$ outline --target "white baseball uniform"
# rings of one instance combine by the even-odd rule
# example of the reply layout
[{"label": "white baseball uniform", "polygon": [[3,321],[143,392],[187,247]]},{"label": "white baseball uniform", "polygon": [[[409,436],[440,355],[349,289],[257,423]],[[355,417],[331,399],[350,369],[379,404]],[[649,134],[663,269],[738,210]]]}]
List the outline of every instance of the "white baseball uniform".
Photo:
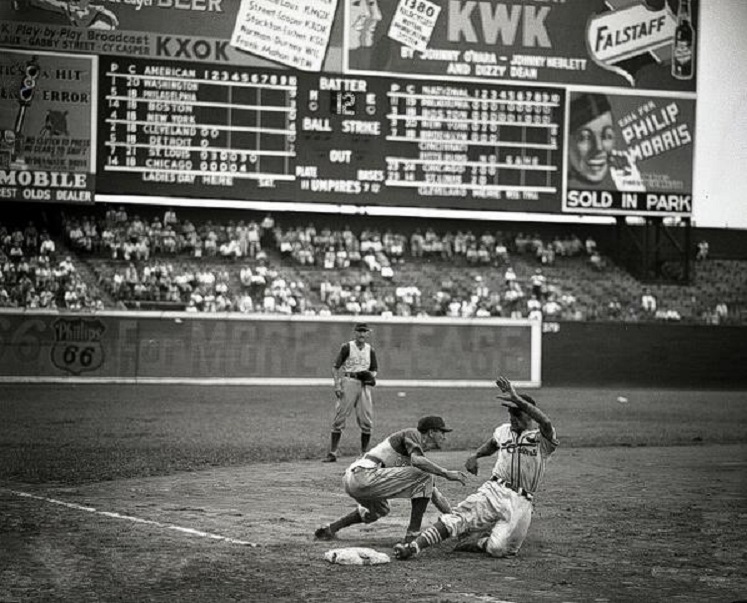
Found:
[{"label": "white baseball uniform", "polygon": [[332,425],[332,432],[340,433],[344,429],[347,418],[355,408],[356,414],[356,419],[362,433],[367,434],[371,433],[373,422],[373,407],[372,390],[370,386],[364,385],[355,377],[356,373],[365,370],[377,371],[378,367],[374,351],[370,343],[366,343],[359,349],[355,341],[350,341],[343,345],[334,365],[335,369],[344,368],[344,374],[341,381],[343,396],[336,401],[335,414]]},{"label": "white baseball uniform", "polygon": [[498,447],[497,456],[491,479],[482,484],[478,490],[456,506],[451,513],[442,515],[439,520],[446,526],[451,537],[463,536],[476,537],[478,546],[492,556],[501,557],[517,554],[528,532],[532,514],[532,499],[544,473],[546,462],[559,444],[553,427],[552,439],[546,438],[538,429],[525,431],[520,434],[512,431],[510,422],[497,427],[492,437]]}]

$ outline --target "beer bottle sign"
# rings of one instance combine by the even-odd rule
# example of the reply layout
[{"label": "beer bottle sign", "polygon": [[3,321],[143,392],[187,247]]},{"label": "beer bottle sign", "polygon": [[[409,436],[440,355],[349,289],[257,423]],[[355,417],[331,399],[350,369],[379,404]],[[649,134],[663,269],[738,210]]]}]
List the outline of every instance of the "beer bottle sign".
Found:
[{"label": "beer bottle sign", "polygon": [[680,0],[677,16],[677,23],[673,39],[672,76],[677,79],[684,80],[692,79],[694,72],[694,64],[695,32],[692,22],[690,7],[690,0]]}]

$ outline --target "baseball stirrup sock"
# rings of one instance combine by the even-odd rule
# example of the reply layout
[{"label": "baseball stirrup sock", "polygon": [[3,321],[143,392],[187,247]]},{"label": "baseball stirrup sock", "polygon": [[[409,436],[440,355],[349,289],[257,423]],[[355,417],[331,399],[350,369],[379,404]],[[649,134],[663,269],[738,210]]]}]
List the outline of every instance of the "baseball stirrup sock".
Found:
[{"label": "baseball stirrup sock", "polygon": [[440,532],[436,526],[432,526],[421,533],[412,544],[418,550],[432,546],[442,542],[443,538]]}]

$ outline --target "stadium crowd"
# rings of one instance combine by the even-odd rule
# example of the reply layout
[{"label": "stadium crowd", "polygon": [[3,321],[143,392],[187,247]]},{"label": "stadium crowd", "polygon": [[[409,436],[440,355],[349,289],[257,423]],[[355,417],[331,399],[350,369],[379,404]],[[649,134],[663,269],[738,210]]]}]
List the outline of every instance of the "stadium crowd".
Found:
[{"label": "stadium crowd", "polygon": [[[575,236],[544,242],[540,236],[520,233],[514,237],[485,231],[477,237],[471,230],[437,233],[433,228],[417,229],[408,237],[403,233],[365,229],[356,234],[348,224],[339,229],[311,224],[282,228],[269,213],[262,221],[229,221],[225,223],[180,221],[172,208],[147,220],[120,207],[109,208],[100,222],[90,215],[64,221],[66,245],[78,253],[113,260],[97,266],[98,284],[124,307],[142,307],[143,302],[183,305],[188,311],[226,312],[224,311],[320,314],[363,314],[407,316],[428,315],[470,317],[507,316],[515,317],[534,316],[579,318],[574,297],[547,286],[540,267],[530,278],[531,293],[527,295],[511,264],[511,253],[535,258],[540,266],[551,266],[557,257],[575,257],[587,253],[593,259],[596,245],[590,237],[585,243]],[[478,274],[470,284],[445,279],[434,293],[426,296],[418,285],[398,282],[395,276],[409,262],[419,263],[439,260],[446,267],[459,266],[505,270],[505,287],[493,288]],[[310,276],[316,299],[312,300],[304,278],[294,278],[288,266],[316,268],[327,274],[320,278]]]},{"label": "stadium crowd", "polygon": [[[174,309],[198,312],[257,312],[287,314],[480,317],[540,317],[546,320],[682,320],[681,312],[644,287],[637,301],[623,291],[597,299],[577,284],[606,278],[610,265],[591,236],[582,239],[574,233],[544,237],[536,233],[461,229],[439,231],[432,226],[399,233],[390,227],[353,229],[347,224],[337,227],[318,219],[304,224],[277,224],[272,214],[245,220],[180,219],[173,208],[143,215],[123,206],[109,206],[103,214],[78,212],[62,218],[62,259],[57,257],[56,243],[49,233],[33,224],[0,226],[1,250],[0,305],[31,308],[101,309],[105,307]],[[699,308],[698,319],[713,324],[728,322],[731,313],[721,299],[713,308]],[[553,272],[553,267],[567,258],[576,273]],[[93,280],[77,271],[75,257],[91,270]],[[700,242],[696,258],[705,263],[708,243]]]},{"label": "stadium crowd", "polygon": [[38,229],[32,220],[25,225],[0,223],[0,307],[8,307],[80,310],[102,310],[105,306],[97,291],[91,289],[79,273],[71,257],[58,258],[57,247],[53,239],[47,231]]}]

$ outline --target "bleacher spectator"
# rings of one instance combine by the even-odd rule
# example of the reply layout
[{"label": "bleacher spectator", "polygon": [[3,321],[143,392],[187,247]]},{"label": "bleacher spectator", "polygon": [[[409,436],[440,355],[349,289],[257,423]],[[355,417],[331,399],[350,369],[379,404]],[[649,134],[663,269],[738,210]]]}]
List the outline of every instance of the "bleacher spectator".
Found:
[{"label": "bleacher spectator", "polygon": [[38,230],[33,222],[34,221],[29,221],[24,231],[24,244],[26,252],[30,254],[34,254],[38,251],[39,237]]},{"label": "bleacher spectator", "polygon": [[657,310],[657,302],[656,298],[647,287],[644,287],[640,302],[640,308],[644,315],[650,316],[654,316]]},{"label": "bleacher spectator", "polygon": [[516,281],[517,277],[513,267],[509,265],[506,270],[504,274],[504,281],[507,288],[511,288]]},{"label": "bleacher spectator", "polygon": [[592,268],[597,271],[602,271],[604,268],[604,261],[601,255],[597,251],[593,251],[589,257],[589,262]]},{"label": "bleacher spectator", "polygon": [[540,263],[544,266],[552,266],[555,262],[555,258],[556,254],[554,248],[550,245],[543,245],[539,253],[539,259]]},{"label": "bleacher spectator", "polygon": [[175,227],[178,223],[177,215],[173,207],[170,207],[165,210],[163,218],[163,225],[169,227],[167,226]]},{"label": "bleacher spectator", "polygon": [[477,275],[473,278],[475,282],[473,291],[479,300],[483,300],[487,299],[490,293],[490,289],[486,283],[481,275]]},{"label": "bleacher spectator", "polygon": [[219,251],[221,258],[232,260],[236,260],[243,255],[242,254],[239,242],[237,239],[229,239],[220,244]]},{"label": "bleacher spectator", "polygon": [[536,295],[532,294],[531,298],[527,301],[526,305],[527,313],[527,317],[531,319],[542,319],[543,314],[542,311],[542,303]]},{"label": "bleacher spectator", "polygon": [[23,248],[24,240],[24,235],[22,229],[19,227],[14,227],[10,232],[10,246],[17,246]]},{"label": "bleacher spectator", "polygon": [[16,242],[13,242],[10,249],[9,254],[10,260],[16,265],[20,262],[24,255],[22,245]]},{"label": "bleacher spectator", "polygon": [[271,244],[271,240],[273,236],[273,232],[275,227],[275,221],[272,215],[267,213],[260,224],[261,228],[261,241],[264,246],[268,246]]},{"label": "bleacher spectator", "polygon": [[722,324],[726,322],[728,318],[729,313],[727,304],[723,301],[719,301],[715,306],[714,310],[715,320],[716,324]]},{"label": "bleacher spectator", "polygon": [[232,302],[225,293],[218,293],[216,297],[215,306],[215,312],[229,312],[232,310],[233,306]]},{"label": "bleacher spectator", "polygon": [[495,317],[499,317],[503,315],[503,309],[501,293],[496,291],[491,291],[487,303],[487,307],[491,316]]},{"label": "bleacher spectator", "polygon": [[454,257],[455,253],[455,238],[451,232],[447,231],[441,239],[441,258],[444,260],[450,260]]},{"label": "bleacher spectator", "polygon": [[514,246],[516,253],[523,255],[527,253],[530,249],[531,239],[521,231],[514,237]]},{"label": "bleacher spectator", "polygon": [[126,210],[124,206],[120,206],[114,216],[116,224],[117,222],[120,226],[124,226],[128,219],[128,215]]},{"label": "bleacher spectator", "polygon": [[509,254],[508,249],[502,237],[497,239],[495,246],[495,265],[498,266],[506,265],[509,261]]},{"label": "bleacher spectator", "polygon": [[478,265],[487,266],[492,263],[492,257],[491,253],[492,245],[489,247],[484,244],[480,244],[477,249],[477,261]]},{"label": "bleacher spectator", "polygon": [[681,320],[681,316],[677,310],[671,308],[667,309],[660,308],[655,311],[654,317],[658,320],[666,321],[677,322]]},{"label": "bleacher spectator", "polygon": [[590,236],[586,238],[585,245],[586,255],[590,256],[597,251],[597,242]]},{"label": "bleacher spectator", "polygon": [[402,263],[405,250],[405,239],[403,235],[391,233],[391,230],[387,230],[384,234],[382,240],[383,246],[383,250],[386,255],[393,262]]},{"label": "bleacher spectator", "polygon": [[422,257],[427,258],[432,258],[436,252],[435,246],[437,241],[440,241],[433,228],[428,227],[422,237],[421,250],[422,248]]},{"label": "bleacher spectator", "polygon": [[247,291],[243,291],[239,296],[236,305],[237,310],[242,313],[254,313],[254,301],[252,297]]},{"label": "bleacher spectator", "polygon": [[607,312],[607,317],[612,320],[616,320],[621,319],[623,314],[623,310],[622,306],[620,302],[617,298],[613,298],[608,302],[606,310]]},{"label": "bleacher spectator", "polygon": [[256,258],[261,250],[261,230],[259,225],[252,220],[247,227],[246,232],[247,251],[246,255],[251,258]]},{"label": "bleacher spectator", "polygon": [[549,297],[544,303],[542,307],[542,315],[545,320],[558,320],[562,316],[563,308],[559,302],[553,297]]},{"label": "bleacher spectator", "polygon": [[530,278],[532,295],[534,295],[538,300],[542,300],[544,298],[546,291],[546,284],[547,280],[541,269],[537,268]]},{"label": "bleacher spectator", "polygon": [[709,254],[709,243],[705,240],[700,240],[697,245],[697,250],[696,259],[699,261],[703,261],[707,259]]},{"label": "bleacher spectator", "polygon": [[425,240],[419,228],[414,231],[410,238],[410,250],[412,257],[417,258],[422,258],[424,253],[423,249]]},{"label": "bleacher spectator", "polygon": [[507,288],[504,293],[504,307],[512,318],[522,318],[523,316],[520,305],[521,300],[524,298],[524,293],[520,285],[514,280]]},{"label": "bleacher spectator", "polygon": [[467,238],[465,234],[460,230],[458,230],[454,237],[453,245],[454,251],[455,256],[465,256],[467,249]]}]

